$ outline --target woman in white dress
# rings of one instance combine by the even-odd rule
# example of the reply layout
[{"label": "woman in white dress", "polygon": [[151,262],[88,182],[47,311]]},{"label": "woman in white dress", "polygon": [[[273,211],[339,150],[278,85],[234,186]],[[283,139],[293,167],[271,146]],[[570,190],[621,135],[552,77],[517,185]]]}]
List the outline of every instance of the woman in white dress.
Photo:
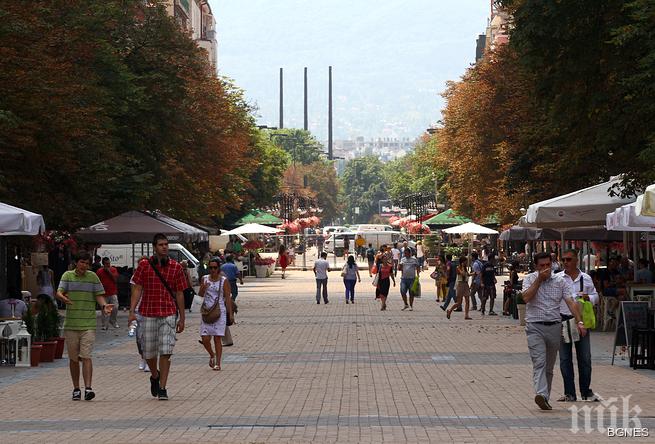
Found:
[{"label": "woman in white dress", "polygon": [[[213,258],[209,261],[208,268],[210,274],[203,277],[199,291],[199,295],[204,298],[203,304],[209,308],[213,307],[215,303],[218,303],[220,308],[220,316],[214,323],[208,324],[201,320],[200,329],[200,334],[202,338],[202,344],[210,355],[209,366],[214,370],[221,370],[222,346],[221,338],[225,335],[226,323],[227,317],[232,318],[232,301],[231,297],[224,298],[224,294],[231,295],[231,291],[229,282],[225,277],[220,275],[220,260],[217,258]],[[212,337],[213,339],[215,351],[212,347]]]}]

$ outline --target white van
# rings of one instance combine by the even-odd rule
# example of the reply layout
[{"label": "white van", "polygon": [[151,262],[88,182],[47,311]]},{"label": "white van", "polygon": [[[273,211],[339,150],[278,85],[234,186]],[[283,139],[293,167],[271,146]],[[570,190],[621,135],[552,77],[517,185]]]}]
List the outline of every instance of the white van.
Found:
[{"label": "white van", "polygon": [[355,231],[359,232],[360,231],[394,231],[393,227],[391,225],[379,224],[360,224],[362,225],[358,225]]},{"label": "white van", "polygon": [[[102,245],[97,249],[96,254],[102,257],[108,257],[114,267],[126,267],[131,268],[137,265],[139,260],[143,256],[151,256],[153,253],[152,243],[134,244],[134,255],[132,244],[118,244],[114,245],[110,244]],[[181,244],[171,243],[169,246],[169,257],[179,262],[187,259],[189,272],[193,286],[199,285],[198,274],[198,269],[199,263],[198,259]]]},{"label": "white van", "polygon": [[362,231],[358,231],[355,235],[361,235],[365,241],[365,248],[367,248],[370,243],[376,250],[382,245],[386,245],[393,246],[393,243],[407,241],[407,236],[397,231],[383,230],[378,231],[370,230],[371,231],[366,230]]},{"label": "white van", "polygon": [[354,241],[356,237],[356,233],[351,231],[347,231],[343,232],[334,232],[325,240],[323,248],[326,253],[331,254],[336,252],[337,256],[343,255],[344,243],[344,239],[347,235],[349,239],[349,251],[352,252],[354,248]]},{"label": "white van", "polygon": [[327,238],[333,233],[343,232],[350,231],[346,226],[327,226],[323,228],[323,236]]}]

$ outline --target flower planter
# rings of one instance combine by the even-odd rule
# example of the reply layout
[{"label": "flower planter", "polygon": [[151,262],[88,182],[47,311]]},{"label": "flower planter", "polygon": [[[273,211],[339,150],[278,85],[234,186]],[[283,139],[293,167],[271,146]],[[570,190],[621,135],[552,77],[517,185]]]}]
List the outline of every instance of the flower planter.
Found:
[{"label": "flower planter", "polygon": [[31,347],[31,353],[30,357],[31,363],[30,363],[32,367],[36,367],[39,365],[43,346],[41,345],[32,344]]},{"label": "flower planter", "polygon": [[524,304],[518,304],[517,306],[519,318],[519,322],[521,326],[525,326],[526,324],[526,319],[525,321],[526,313],[526,305]]},{"label": "flower planter", "polygon": [[63,337],[53,337],[55,338],[50,338],[49,341],[54,341],[56,342],[55,353],[55,359],[63,359],[64,345],[65,338]]},{"label": "flower planter", "polygon": [[36,345],[42,345],[43,347],[40,358],[40,362],[53,362],[55,355],[56,341],[46,341],[42,342],[35,342]]},{"label": "flower planter", "polygon": [[255,265],[256,277],[259,278],[264,278],[268,277],[268,266],[266,265]]},{"label": "flower planter", "polygon": [[275,263],[271,263],[273,264],[268,265],[268,276],[270,276],[274,273],[275,269]]}]

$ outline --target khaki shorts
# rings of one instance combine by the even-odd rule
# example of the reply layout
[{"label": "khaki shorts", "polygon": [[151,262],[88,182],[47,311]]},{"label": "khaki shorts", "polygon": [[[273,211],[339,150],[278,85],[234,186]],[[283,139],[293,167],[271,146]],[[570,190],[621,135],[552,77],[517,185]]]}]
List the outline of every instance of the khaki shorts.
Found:
[{"label": "khaki shorts", "polygon": [[64,330],[64,336],[67,346],[67,350],[70,361],[78,362],[80,358],[83,359],[90,359],[96,335],[95,330]]}]

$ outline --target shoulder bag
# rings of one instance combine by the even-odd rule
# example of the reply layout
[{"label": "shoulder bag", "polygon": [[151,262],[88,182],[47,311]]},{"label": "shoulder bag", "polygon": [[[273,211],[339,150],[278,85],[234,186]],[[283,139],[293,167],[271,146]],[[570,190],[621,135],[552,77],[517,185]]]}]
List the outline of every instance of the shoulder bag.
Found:
[{"label": "shoulder bag", "polygon": [[222,279],[220,283],[221,291],[214,303],[210,308],[206,304],[206,297],[203,302],[200,309],[202,321],[207,324],[212,324],[216,322],[220,317],[221,313],[220,306],[220,299],[224,294],[223,286],[224,280]]}]

